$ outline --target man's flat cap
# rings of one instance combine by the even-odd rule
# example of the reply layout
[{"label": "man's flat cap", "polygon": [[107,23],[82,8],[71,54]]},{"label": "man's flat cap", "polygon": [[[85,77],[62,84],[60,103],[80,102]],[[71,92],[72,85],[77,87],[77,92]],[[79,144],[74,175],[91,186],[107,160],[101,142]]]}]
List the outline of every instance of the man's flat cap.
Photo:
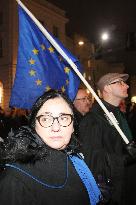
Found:
[{"label": "man's flat cap", "polygon": [[97,83],[97,85],[98,89],[103,90],[104,86],[107,85],[111,84],[111,83],[115,82],[117,82],[115,81],[120,79],[124,81],[124,82],[128,79],[129,75],[127,74],[113,73],[109,73],[101,77]]}]

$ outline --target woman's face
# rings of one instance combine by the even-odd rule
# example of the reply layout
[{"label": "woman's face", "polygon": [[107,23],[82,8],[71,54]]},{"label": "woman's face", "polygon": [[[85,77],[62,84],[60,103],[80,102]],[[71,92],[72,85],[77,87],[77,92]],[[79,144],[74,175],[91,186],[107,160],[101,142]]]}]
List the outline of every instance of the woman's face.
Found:
[{"label": "woman's face", "polygon": [[[68,127],[67,125],[72,121],[69,121],[71,116],[73,113],[71,109],[67,103],[63,98],[55,97],[57,98],[47,100],[40,109],[37,114],[37,117],[42,115],[43,116],[36,120],[36,125],[35,129],[38,134],[46,144],[52,148],[60,150],[65,148],[68,144],[70,140],[71,136],[71,135],[74,131],[73,124],[73,120],[72,122]],[[54,119],[51,117],[55,117],[54,122],[52,120]],[[71,114],[69,115],[63,115],[65,114]],[[44,127],[40,125],[45,125],[45,127]],[[61,126],[63,125],[67,126],[65,127]]]}]

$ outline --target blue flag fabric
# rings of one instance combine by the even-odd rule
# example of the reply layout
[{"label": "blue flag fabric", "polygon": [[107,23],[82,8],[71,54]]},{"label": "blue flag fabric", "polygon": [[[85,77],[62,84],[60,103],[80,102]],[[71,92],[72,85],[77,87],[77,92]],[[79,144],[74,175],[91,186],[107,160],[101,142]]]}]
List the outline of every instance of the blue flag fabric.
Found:
[{"label": "blue flag fabric", "polygon": [[[68,64],[60,55],[46,38],[33,21],[19,5],[19,43],[17,65],[16,70],[16,74],[12,90],[10,102],[10,106],[15,107],[27,109],[31,109],[32,106],[36,99],[46,91],[53,89],[60,90],[68,95],[71,100],[73,100],[77,92],[80,81],[79,77],[77,75],[74,71]],[[77,65],[81,72],[81,67],[79,62],[77,58],[75,57],[57,40],[57,42],[70,59]]]}]

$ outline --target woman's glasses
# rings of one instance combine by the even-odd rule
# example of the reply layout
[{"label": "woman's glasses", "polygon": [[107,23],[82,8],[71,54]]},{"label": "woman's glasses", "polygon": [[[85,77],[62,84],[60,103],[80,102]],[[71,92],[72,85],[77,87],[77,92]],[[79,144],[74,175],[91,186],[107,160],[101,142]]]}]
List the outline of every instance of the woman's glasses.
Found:
[{"label": "woman's glasses", "polygon": [[55,120],[57,120],[60,126],[65,127],[69,126],[72,122],[73,120],[73,115],[71,114],[62,114],[58,117],[54,117],[50,115],[40,115],[36,117],[36,118],[41,126],[45,128],[50,127],[52,126]]}]

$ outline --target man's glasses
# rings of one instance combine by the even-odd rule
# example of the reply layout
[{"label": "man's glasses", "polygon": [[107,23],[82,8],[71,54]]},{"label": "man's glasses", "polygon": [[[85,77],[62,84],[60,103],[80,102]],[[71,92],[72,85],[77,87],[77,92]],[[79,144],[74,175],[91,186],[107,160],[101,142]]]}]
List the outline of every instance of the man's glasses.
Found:
[{"label": "man's glasses", "polygon": [[86,100],[90,101],[90,97],[88,96],[81,98],[77,98],[74,100],[80,100],[84,102],[88,101]]},{"label": "man's glasses", "polygon": [[73,115],[71,114],[62,114],[58,117],[54,117],[50,115],[40,115],[36,117],[36,118],[41,126],[45,128],[50,127],[52,126],[55,120],[57,120],[60,126],[65,127],[69,126],[72,122],[73,120]]},{"label": "man's glasses", "polygon": [[119,81],[112,82],[108,85],[117,84],[122,85],[126,84],[123,80],[119,80]]}]

